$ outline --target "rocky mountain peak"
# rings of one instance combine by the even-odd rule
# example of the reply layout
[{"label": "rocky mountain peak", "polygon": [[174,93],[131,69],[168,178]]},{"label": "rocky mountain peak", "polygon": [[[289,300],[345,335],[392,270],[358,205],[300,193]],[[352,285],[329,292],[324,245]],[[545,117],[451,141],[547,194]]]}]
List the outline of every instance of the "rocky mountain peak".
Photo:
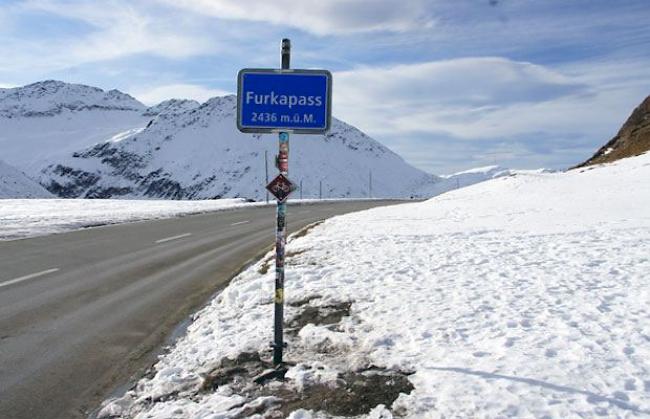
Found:
[{"label": "rocky mountain peak", "polygon": [[624,158],[638,155],[650,150],[650,96],[648,96],[632,113],[616,135],[595,153],[591,158],[577,166],[575,168],[611,162]]}]

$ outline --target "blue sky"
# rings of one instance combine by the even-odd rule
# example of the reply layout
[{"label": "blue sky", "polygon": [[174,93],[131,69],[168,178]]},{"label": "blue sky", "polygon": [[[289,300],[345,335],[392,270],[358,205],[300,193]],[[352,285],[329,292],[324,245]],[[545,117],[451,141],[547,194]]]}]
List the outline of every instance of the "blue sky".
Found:
[{"label": "blue sky", "polygon": [[572,0],[165,0],[1,0],[0,5],[0,87],[17,86],[48,78],[123,90],[149,104],[174,96],[201,99],[236,91],[236,73],[242,67],[271,67],[279,65],[279,40],[286,36],[293,40],[293,68],[327,68],[334,73],[334,116],[353,124],[394,150],[415,166],[434,173],[446,173],[494,163],[514,168],[564,168],[584,160],[613,135],[632,110],[650,93],[650,5],[648,0],[626,1]]}]

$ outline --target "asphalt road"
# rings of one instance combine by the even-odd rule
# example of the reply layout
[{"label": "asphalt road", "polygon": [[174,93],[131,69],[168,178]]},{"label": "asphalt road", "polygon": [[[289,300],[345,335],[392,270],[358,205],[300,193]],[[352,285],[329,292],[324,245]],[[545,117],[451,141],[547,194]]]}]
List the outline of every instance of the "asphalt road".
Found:
[{"label": "asphalt road", "polygon": [[[41,237],[0,243],[0,419],[86,417],[107,395],[139,374],[154,361],[156,353],[177,325],[208,301],[211,295],[224,287],[241,268],[271,249],[274,242],[274,207],[241,209],[165,220],[115,225]],[[288,206],[288,227],[290,232],[334,215],[395,203],[391,201],[360,201]]]}]

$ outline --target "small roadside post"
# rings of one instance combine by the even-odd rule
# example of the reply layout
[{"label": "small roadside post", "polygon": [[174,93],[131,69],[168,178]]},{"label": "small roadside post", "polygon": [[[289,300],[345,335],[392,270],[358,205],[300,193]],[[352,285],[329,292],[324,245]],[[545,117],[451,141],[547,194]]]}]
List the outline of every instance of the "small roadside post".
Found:
[{"label": "small roadside post", "polygon": [[266,188],[277,200],[275,255],[274,328],[272,347],[274,370],[262,379],[284,378],[283,353],[286,346],[283,337],[283,326],[284,298],[286,227],[287,199],[297,186],[288,178],[289,146],[289,133],[308,134],[322,134],[328,131],[331,125],[331,111],[332,77],[328,70],[299,70],[290,68],[291,43],[289,39],[283,39],[281,46],[281,69],[242,69],[238,75],[237,126],[240,131],[247,133],[279,133],[279,150],[275,160],[279,172],[278,176],[269,182]]}]

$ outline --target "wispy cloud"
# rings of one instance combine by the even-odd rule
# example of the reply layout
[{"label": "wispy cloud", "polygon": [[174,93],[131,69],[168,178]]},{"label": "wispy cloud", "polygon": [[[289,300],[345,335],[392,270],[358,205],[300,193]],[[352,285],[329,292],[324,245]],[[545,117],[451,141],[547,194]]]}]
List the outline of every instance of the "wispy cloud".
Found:
[{"label": "wispy cloud", "polygon": [[336,110],[371,131],[378,132],[402,132],[445,133],[465,138],[511,134],[512,122],[492,120],[476,129],[472,125],[485,118],[509,107],[521,108],[568,97],[581,96],[589,93],[589,86],[543,66],[495,57],[482,58],[468,58],[377,68],[366,68],[336,73],[337,94],[335,98]]},{"label": "wispy cloud", "polygon": [[340,0],[278,0],[274,1],[262,0],[158,0],[174,6],[194,11],[201,14],[209,14],[222,19],[247,20],[289,26],[320,35],[380,31],[403,31],[432,26],[434,20],[428,5],[432,2],[425,0],[358,0],[354,1]]},{"label": "wispy cloud", "polygon": [[335,74],[335,85],[339,92],[335,96],[335,112],[368,132],[423,168],[437,172],[495,163],[527,167],[544,166],[556,168],[569,166],[582,160],[613,135],[631,111],[650,91],[650,77],[646,71],[647,61],[586,63],[556,68],[500,58],[467,58],[378,68],[364,68]]},{"label": "wispy cloud", "polygon": [[7,6],[4,13],[27,20],[36,12],[41,20],[43,14],[53,19],[66,19],[60,24],[71,21],[83,24],[83,28],[71,34],[62,33],[58,36],[32,40],[14,36],[6,27],[3,32],[5,44],[11,47],[13,54],[3,54],[0,58],[0,65],[6,69],[12,68],[17,71],[37,67],[46,68],[50,71],[90,63],[116,59],[137,54],[150,54],[175,59],[180,59],[215,51],[215,46],[192,30],[191,19],[187,16],[175,16],[170,13],[163,13],[140,2],[127,2],[119,0],[109,0],[99,5],[96,1],[80,0],[28,0],[15,5]]}]

